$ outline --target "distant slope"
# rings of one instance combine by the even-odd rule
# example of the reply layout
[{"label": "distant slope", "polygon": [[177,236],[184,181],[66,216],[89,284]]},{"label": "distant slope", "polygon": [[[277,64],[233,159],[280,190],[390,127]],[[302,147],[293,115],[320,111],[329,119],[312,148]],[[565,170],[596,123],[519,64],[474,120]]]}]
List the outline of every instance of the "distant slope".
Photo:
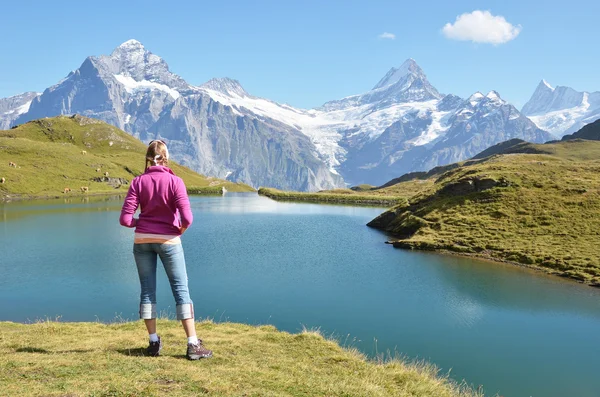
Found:
[{"label": "distant slope", "polygon": [[[0,178],[5,178],[5,183],[0,184],[0,199],[83,194],[81,187],[88,187],[88,194],[119,192],[126,192],[130,181],[144,170],[144,159],[146,147],[142,142],[117,128],[101,121],[80,116],[67,117],[60,116],[32,121],[9,130],[0,130]],[[230,191],[246,191],[252,189],[246,186],[204,176],[171,161],[170,166],[177,175],[182,177],[188,187],[224,187]],[[72,192],[64,193],[65,188],[70,188]],[[16,167],[8,165],[15,162]]]},{"label": "distant slope", "polygon": [[515,142],[504,150],[486,158],[459,163],[452,169],[428,175],[426,180],[409,179],[387,187],[388,194],[392,188],[398,193],[414,191],[415,181],[419,181],[422,188],[409,199],[409,204],[395,207],[368,223],[397,237],[392,241],[395,247],[411,249],[442,250],[523,264],[591,284],[600,286],[600,159],[600,142],[576,140],[540,145]]}]

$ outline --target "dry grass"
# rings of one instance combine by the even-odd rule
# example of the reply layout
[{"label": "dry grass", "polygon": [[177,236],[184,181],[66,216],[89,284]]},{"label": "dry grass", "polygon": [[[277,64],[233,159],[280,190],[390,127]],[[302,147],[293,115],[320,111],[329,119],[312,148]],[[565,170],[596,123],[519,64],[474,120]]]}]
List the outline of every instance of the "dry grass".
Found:
[{"label": "dry grass", "polygon": [[0,394],[9,396],[157,396],[161,395],[178,396],[202,395],[225,396],[460,396],[472,396],[477,394],[438,375],[434,367],[423,364],[406,364],[398,360],[379,363],[367,360],[355,350],[342,349],[336,342],[324,338],[316,332],[293,334],[278,331],[272,326],[251,326],[239,324],[203,322],[196,325],[199,335],[214,352],[214,358],[192,362],[185,359],[185,338],[180,325],[175,321],[163,319],[157,324],[165,345],[161,357],[145,357],[143,353],[148,340],[141,322],[131,322],[110,324],[94,323],[61,323],[48,321],[32,324],[0,323]]}]

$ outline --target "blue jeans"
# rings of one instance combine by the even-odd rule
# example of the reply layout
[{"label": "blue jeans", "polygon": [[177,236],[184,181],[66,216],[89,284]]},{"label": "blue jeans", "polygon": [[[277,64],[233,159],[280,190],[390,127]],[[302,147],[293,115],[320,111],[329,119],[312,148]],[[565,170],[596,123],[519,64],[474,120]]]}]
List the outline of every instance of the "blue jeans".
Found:
[{"label": "blue jeans", "polygon": [[141,286],[140,307],[140,318],[145,319],[151,319],[156,318],[156,281],[157,259],[159,256],[164,267],[169,280],[173,295],[175,299],[178,320],[194,318],[193,303],[190,297],[188,286],[188,280],[183,248],[181,244],[171,244],[144,243],[140,244],[134,244],[133,251],[138,271]]}]

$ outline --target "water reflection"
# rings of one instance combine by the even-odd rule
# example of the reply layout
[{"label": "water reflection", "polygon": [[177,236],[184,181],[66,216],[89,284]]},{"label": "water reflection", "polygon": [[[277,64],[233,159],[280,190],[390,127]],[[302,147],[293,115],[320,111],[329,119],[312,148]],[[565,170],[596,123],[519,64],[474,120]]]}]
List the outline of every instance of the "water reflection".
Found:
[{"label": "water reflection", "polygon": [[227,193],[226,197],[205,197],[200,200],[191,199],[192,207],[203,211],[212,212],[234,214],[245,214],[258,213],[308,215],[328,214],[345,215],[355,215],[359,213],[363,213],[367,210],[371,210],[376,214],[383,212],[387,208],[378,206],[368,207],[359,207],[341,204],[327,204],[327,205],[304,202],[280,202],[252,193]]},{"label": "water reflection", "polygon": [[557,313],[571,313],[573,309],[573,302],[578,299],[577,313],[598,317],[600,310],[600,290],[554,276],[544,274],[531,269],[521,268],[508,264],[501,264],[458,257],[427,253],[422,254],[436,259],[434,260],[442,266],[431,266],[431,270],[435,273],[434,280],[444,283],[446,289],[451,292],[447,297],[447,302],[456,312],[477,313],[473,308],[475,302],[491,307],[496,307],[504,310],[519,311],[526,313],[538,313],[542,312]]},{"label": "water reflection", "polygon": [[39,200],[25,200],[5,202],[0,202],[0,218],[3,222],[7,222],[29,216],[36,216],[46,214],[51,214],[85,212],[93,210],[102,211],[114,211],[120,209],[124,195],[110,195],[88,196],[71,196],[57,199]]}]

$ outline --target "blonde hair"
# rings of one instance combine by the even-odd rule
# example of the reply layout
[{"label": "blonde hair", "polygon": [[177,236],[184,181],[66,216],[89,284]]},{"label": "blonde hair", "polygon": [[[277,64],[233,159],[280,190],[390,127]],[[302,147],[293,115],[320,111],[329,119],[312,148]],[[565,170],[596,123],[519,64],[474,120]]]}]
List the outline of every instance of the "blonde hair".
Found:
[{"label": "blonde hair", "polygon": [[146,155],[145,172],[150,166],[161,165],[167,166],[168,164],[169,153],[166,144],[161,140],[154,140],[150,142],[147,151]]}]

